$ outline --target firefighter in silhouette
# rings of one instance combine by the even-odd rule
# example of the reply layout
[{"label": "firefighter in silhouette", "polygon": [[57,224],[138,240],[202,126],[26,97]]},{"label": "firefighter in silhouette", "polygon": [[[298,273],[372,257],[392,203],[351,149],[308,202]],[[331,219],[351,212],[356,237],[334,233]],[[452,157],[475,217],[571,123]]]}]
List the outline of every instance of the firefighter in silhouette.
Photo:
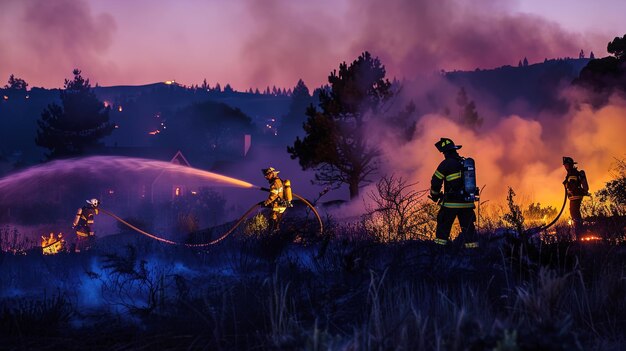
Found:
[{"label": "firefighter in silhouette", "polygon": [[589,192],[589,188],[585,172],[579,169],[575,166],[576,162],[570,157],[563,157],[563,165],[567,173],[566,177],[563,183],[566,189],[568,199],[570,203],[569,209],[574,228],[574,232],[577,237],[582,234],[584,230],[582,217],[580,209],[582,201],[584,196],[590,196]]},{"label": "firefighter in silhouette", "polygon": [[[450,230],[457,216],[462,231],[456,241],[463,243],[465,248],[474,248],[478,247],[475,225],[476,217],[474,210],[474,203],[477,199],[477,189],[471,189],[469,194],[464,183],[464,163],[465,159],[458,154],[457,150],[461,148],[461,145],[455,145],[453,141],[447,138],[441,138],[434,146],[446,157],[438,166],[432,177],[429,197],[440,205],[437,217],[437,223],[435,243],[445,245],[449,243]],[[441,193],[442,184],[445,189]],[[473,159],[472,161],[472,173],[473,171]]]},{"label": "firefighter in silhouette", "polygon": [[271,212],[269,224],[270,232],[274,232],[279,230],[279,225],[283,215],[287,207],[291,207],[290,198],[290,182],[287,180],[283,182],[278,176],[279,171],[275,170],[273,167],[262,169],[263,174],[268,181],[270,186],[269,189],[269,197],[264,201],[263,205],[270,208]]},{"label": "firefighter in silhouette", "polygon": [[75,252],[85,251],[90,249],[96,239],[92,227],[94,223],[94,217],[99,213],[98,207],[100,203],[99,200],[94,198],[90,200],[86,200],[87,204],[81,208],[78,209],[73,224],[73,228],[75,229],[77,237],[76,242]]}]

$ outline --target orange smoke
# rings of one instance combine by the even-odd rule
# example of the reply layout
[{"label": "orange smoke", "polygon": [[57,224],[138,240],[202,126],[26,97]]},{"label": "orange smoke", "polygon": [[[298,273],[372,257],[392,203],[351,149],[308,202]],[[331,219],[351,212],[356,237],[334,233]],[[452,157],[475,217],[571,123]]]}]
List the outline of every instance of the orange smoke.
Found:
[{"label": "orange smoke", "polygon": [[586,170],[592,194],[601,189],[611,178],[610,170],[616,158],[621,159],[625,157],[626,141],[623,134],[626,129],[626,101],[614,98],[609,106],[596,110],[587,105],[580,105],[561,116],[544,117],[539,120],[532,120],[527,116],[512,115],[502,118],[491,125],[486,125],[477,133],[462,127],[443,116],[435,114],[422,116],[418,123],[416,134],[411,142],[399,147],[388,143],[385,147],[388,165],[382,169],[392,170],[418,183],[419,188],[428,188],[432,174],[443,157],[434,147],[434,143],[442,137],[450,138],[464,147],[458,151],[462,156],[474,158],[476,162],[478,187],[485,186],[482,200],[488,200],[492,203],[504,203],[509,185],[514,189],[522,203],[539,202],[544,206],[549,205],[560,209],[563,197],[562,182],[566,174],[562,164],[562,156],[569,156],[578,162],[578,168]]}]

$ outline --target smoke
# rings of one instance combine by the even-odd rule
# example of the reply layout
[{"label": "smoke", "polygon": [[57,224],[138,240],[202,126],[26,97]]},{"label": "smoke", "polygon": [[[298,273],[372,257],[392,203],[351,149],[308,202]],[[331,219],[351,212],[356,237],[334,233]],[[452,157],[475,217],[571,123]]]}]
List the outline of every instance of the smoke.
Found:
[{"label": "smoke", "polygon": [[532,15],[516,13],[514,7],[501,1],[487,0],[469,2],[457,0],[429,1],[398,0],[382,2],[373,0],[350,0],[344,3],[325,3],[316,7],[270,2],[250,1],[248,8],[255,29],[244,44],[243,57],[248,60],[244,71],[258,84],[263,85],[270,81],[284,82],[287,77],[301,77],[307,82],[324,83],[329,72],[337,68],[338,62],[354,60],[363,50],[381,58],[391,76],[411,78],[441,70],[485,68],[497,67],[508,64],[515,65],[526,56],[531,63],[550,58],[577,55],[581,48],[599,53],[596,43],[603,43],[594,32],[584,35],[569,32],[550,20]]},{"label": "smoke", "polygon": [[[11,28],[10,33],[14,38],[7,37],[4,41],[20,44],[10,45],[14,51],[11,55],[0,55],[0,67],[8,67],[16,74],[27,81],[45,79],[45,85],[60,86],[66,77],[70,75],[73,68],[79,68],[85,71],[98,71],[100,75],[105,75],[114,69],[112,64],[103,60],[102,55],[111,46],[116,25],[112,16],[108,14],[92,14],[88,1],[80,0],[62,0],[56,1],[29,0],[16,2],[3,2],[3,7],[7,6],[7,13],[12,14],[14,18],[4,17],[8,21],[2,28]],[[58,67],[65,69],[65,73],[61,72]]]},{"label": "smoke", "polygon": [[[251,84],[262,87],[276,82],[293,87],[299,78],[303,78],[305,82],[325,82],[324,78],[333,66],[337,66],[337,58],[343,54],[342,43],[347,35],[345,25],[326,8],[305,2],[288,2],[277,0],[268,1],[248,1],[248,10],[250,17],[252,32],[242,46],[243,73],[251,79]],[[333,3],[323,2],[327,6],[331,7]]]},{"label": "smoke", "polygon": [[447,0],[434,2],[403,0],[398,0],[391,4],[374,1],[352,1],[356,15],[364,18],[359,37],[353,44],[353,49],[368,49],[381,57],[394,72],[400,72],[407,77],[426,72],[442,69],[452,69],[471,70],[475,68],[495,67],[507,64],[513,65],[525,57],[534,62],[548,58],[577,54],[581,47],[590,47],[589,39],[566,31],[557,24],[540,17],[514,13],[512,8],[505,7],[501,1],[485,0],[471,3],[457,0]]},{"label": "smoke", "polygon": [[[512,187],[521,198],[531,202],[537,202],[559,208],[563,197],[562,182],[566,174],[562,164],[562,156],[571,156],[578,162],[578,168],[586,170],[592,194],[602,188],[611,178],[610,170],[616,159],[623,159],[626,142],[622,134],[626,127],[626,100],[613,96],[610,104],[597,110],[588,105],[572,100],[570,110],[559,116],[544,115],[541,119],[533,119],[529,116],[517,115],[504,116],[490,124],[483,126],[478,133],[458,125],[447,116],[432,114],[421,116],[418,121],[416,133],[410,143],[400,144],[390,138],[383,144],[385,164],[382,170],[398,174],[418,183],[418,189],[428,189],[434,171],[443,158],[433,145],[442,137],[447,137],[464,146],[458,151],[462,156],[474,158],[476,162],[478,187],[484,187],[483,200],[488,200],[492,203],[505,203],[508,186]],[[381,135],[378,127],[375,135]],[[575,98],[570,94],[570,100]]]}]

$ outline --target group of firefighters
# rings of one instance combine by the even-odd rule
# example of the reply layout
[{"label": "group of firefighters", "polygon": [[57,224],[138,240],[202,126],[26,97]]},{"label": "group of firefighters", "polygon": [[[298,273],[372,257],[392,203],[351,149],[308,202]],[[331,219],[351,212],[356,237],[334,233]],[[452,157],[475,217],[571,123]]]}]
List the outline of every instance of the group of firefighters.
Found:
[{"label": "group of firefighters", "polygon": [[[475,226],[476,216],[474,210],[478,196],[470,196],[472,191],[479,192],[475,185],[475,178],[472,161],[470,170],[465,165],[465,159],[459,155],[457,151],[463,145],[456,145],[451,139],[442,138],[434,145],[444,156],[444,160],[439,164],[432,177],[429,197],[440,205],[437,217],[437,222],[435,243],[443,245],[450,243],[450,232],[454,221],[457,217],[461,230],[459,235],[455,240],[460,243],[466,248],[478,248],[478,241]],[[563,181],[570,204],[570,214],[573,224],[575,236],[579,239],[584,230],[581,212],[581,204],[584,196],[590,196],[587,179],[584,171],[580,170],[575,166],[576,162],[570,157],[563,157],[563,166],[567,172],[565,180]],[[466,171],[472,174],[473,179],[468,190]],[[440,192],[443,184],[444,191]]]},{"label": "group of firefighters", "polygon": [[[450,234],[454,221],[458,218],[461,230],[455,242],[460,243],[466,248],[477,248],[479,244],[475,226],[476,216],[474,211],[479,192],[475,182],[474,164],[472,159],[461,157],[457,151],[463,145],[456,145],[450,138],[442,138],[434,144],[438,151],[443,154],[444,160],[439,164],[432,177],[429,197],[440,206],[437,218],[436,236],[434,240],[435,244],[446,245],[450,243]],[[570,215],[573,223],[574,231],[577,238],[583,231],[583,222],[580,210],[583,197],[589,195],[589,188],[584,171],[577,169],[574,160],[570,157],[563,157],[563,165],[567,173],[564,183],[570,205]],[[270,209],[269,222],[269,232],[276,232],[286,209],[292,206],[290,181],[281,179],[278,175],[279,171],[270,167],[261,170],[269,184],[269,196],[262,204]],[[94,216],[98,214],[100,202],[96,198],[89,200],[82,208],[78,209],[73,225],[77,237],[75,251],[87,250],[92,246],[95,237],[92,227],[94,220]]]}]

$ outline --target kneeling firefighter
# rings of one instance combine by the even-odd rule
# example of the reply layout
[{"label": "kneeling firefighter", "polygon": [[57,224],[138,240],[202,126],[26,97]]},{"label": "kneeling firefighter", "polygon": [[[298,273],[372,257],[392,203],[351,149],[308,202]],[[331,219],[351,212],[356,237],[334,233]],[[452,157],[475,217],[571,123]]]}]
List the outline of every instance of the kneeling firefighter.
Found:
[{"label": "kneeling firefighter", "polygon": [[292,207],[291,200],[292,200],[291,185],[289,180],[283,180],[278,177],[278,171],[272,167],[261,170],[270,185],[268,198],[264,201],[263,205],[271,209],[270,224],[270,232],[274,232],[278,230],[281,219],[287,207]]},{"label": "kneeling firefighter", "polygon": [[[455,145],[453,141],[447,138],[441,138],[434,146],[446,157],[438,166],[431,179],[430,198],[441,206],[437,217],[437,225],[435,242],[442,245],[448,244],[450,233],[454,221],[458,216],[461,232],[457,240],[463,243],[466,248],[477,248],[478,244],[475,226],[476,216],[474,210],[474,202],[479,200],[479,190],[476,186],[474,160],[470,158],[462,158],[457,151],[463,146]],[[441,192],[442,183],[445,191]]]},{"label": "kneeling firefighter", "polygon": [[82,250],[86,250],[90,249],[95,239],[94,230],[93,232],[92,226],[94,223],[94,218],[99,212],[98,207],[100,203],[99,200],[94,198],[90,200],[86,200],[87,204],[81,208],[78,209],[73,224],[73,228],[75,229],[77,237],[76,242],[75,252],[79,252]]}]

